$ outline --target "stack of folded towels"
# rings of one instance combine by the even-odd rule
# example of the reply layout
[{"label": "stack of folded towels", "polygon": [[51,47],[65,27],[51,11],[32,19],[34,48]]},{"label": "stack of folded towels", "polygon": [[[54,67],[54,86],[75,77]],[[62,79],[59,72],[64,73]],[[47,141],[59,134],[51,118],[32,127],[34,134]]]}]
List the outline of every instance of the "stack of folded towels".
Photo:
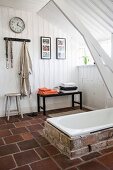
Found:
[{"label": "stack of folded towels", "polygon": [[39,88],[38,93],[44,95],[54,94],[58,94],[57,90],[45,88]]},{"label": "stack of folded towels", "polygon": [[77,88],[75,83],[62,83],[60,87],[60,92],[67,93],[69,93],[76,92],[78,87]]}]

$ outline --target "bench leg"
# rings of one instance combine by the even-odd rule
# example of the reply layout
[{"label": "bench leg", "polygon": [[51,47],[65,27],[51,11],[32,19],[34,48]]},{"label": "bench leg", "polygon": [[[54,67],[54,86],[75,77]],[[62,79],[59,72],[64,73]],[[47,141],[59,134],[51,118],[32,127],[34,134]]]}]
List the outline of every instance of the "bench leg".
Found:
[{"label": "bench leg", "polygon": [[43,114],[46,115],[46,106],[45,101],[45,97],[43,97]]},{"label": "bench leg", "polygon": [[40,97],[41,96],[37,95],[37,105],[38,109],[37,107],[39,113],[40,111]]},{"label": "bench leg", "polygon": [[72,94],[72,107],[74,107],[74,94]]},{"label": "bench leg", "polygon": [[80,108],[82,111],[82,92],[80,92]]}]

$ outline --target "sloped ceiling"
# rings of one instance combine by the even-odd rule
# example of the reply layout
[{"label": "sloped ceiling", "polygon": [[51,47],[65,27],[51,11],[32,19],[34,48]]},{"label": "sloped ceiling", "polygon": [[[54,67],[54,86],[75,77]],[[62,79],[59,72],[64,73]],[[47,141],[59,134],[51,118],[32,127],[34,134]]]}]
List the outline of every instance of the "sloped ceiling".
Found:
[{"label": "sloped ceiling", "polygon": [[39,15],[46,20],[50,21],[52,24],[57,26],[58,27],[60,28],[58,29],[64,30],[62,31],[71,35],[76,35],[77,33],[77,31],[75,29],[66,18],[54,4],[52,1],[51,2],[47,4],[47,6],[38,12],[38,16]]},{"label": "sloped ceiling", "polygon": [[[109,39],[113,30],[113,0],[65,0],[65,3],[69,3],[68,4],[72,9],[75,15],[76,18],[77,16],[86,27],[93,35],[97,40],[100,40]],[[66,20],[52,2],[49,3],[49,0],[0,0],[0,5],[5,6],[27,10],[36,12],[40,15],[54,24],[60,26],[61,28],[62,29],[73,33],[74,29],[72,27]],[[42,9],[40,12],[39,13],[39,10]]]},{"label": "sloped ceiling", "polygon": [[[77,16],[80,20],[86,27],[94,37],[98,40],[105,40],[110,38],[111,36],[111,32],[113,31],[112,22],[113,22],[110,18],[111,16],[111,12],[104,3],[100,0],[96,1],[95,5],[93,2],[94,1],[95,3],[95,0],[64,0],[72,9],[75,15],[76,18]],[[52,2],[49,2],[47,6],[40,11],[39,14],[40,15],[46,19],[51,21],[53,24],[57,24],[59,26],[65,31],[67,31],[71,33],[72,35],[75,32],[73,26],[67,22],[64,16],[62,16],[61,12],[58,10]],[[110,24],[110,20],[111,22],[111,26],[109,23],[108,25],[107,18]],[[99,8],[99,4],[101,6],[102,10]],[[108,14],[106,13],[109,13],[109,16],[107,16]],[[98,8],[97,6],[98,3]],[[112,16],[113,18],[113,13]],[[106,8],[106,12],[105,10]]]},{"label": "sloped ceiling", "polygon": [[3,6],[10,7],[18,9],[27,10],[37,12],[38,11],[43,7],[50,1],[48,0],[0,0],[0,5]]}]

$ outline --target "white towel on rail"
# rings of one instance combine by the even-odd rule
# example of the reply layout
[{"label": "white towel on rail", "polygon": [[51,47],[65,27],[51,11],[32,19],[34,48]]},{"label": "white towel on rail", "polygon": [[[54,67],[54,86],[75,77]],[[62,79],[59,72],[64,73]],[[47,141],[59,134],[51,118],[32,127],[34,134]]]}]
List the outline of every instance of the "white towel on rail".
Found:
[{"label": "white towel on rail", "polygon": [[32,64],[31,59],[29,54],[28,49],[25,42],[22,44],[22,46],[20,60],[20,91],[22,96],[29,96],[31,93],[31,88],[30,83],[29,76],[32,72]]}]

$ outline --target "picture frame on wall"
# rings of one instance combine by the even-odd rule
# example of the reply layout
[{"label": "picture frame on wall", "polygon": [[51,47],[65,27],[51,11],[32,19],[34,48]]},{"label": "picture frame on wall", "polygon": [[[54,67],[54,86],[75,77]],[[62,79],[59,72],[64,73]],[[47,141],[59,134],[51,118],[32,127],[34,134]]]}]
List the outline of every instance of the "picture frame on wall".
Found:
[{"label": "picture frame on wall", "polygon": [[51,59],[51,37],[41,37],[41,59]]},{"label": "picture frame on wall", "polygon": [[56,58],[59,59],[66,59],[66,38],[56,38]]}]

